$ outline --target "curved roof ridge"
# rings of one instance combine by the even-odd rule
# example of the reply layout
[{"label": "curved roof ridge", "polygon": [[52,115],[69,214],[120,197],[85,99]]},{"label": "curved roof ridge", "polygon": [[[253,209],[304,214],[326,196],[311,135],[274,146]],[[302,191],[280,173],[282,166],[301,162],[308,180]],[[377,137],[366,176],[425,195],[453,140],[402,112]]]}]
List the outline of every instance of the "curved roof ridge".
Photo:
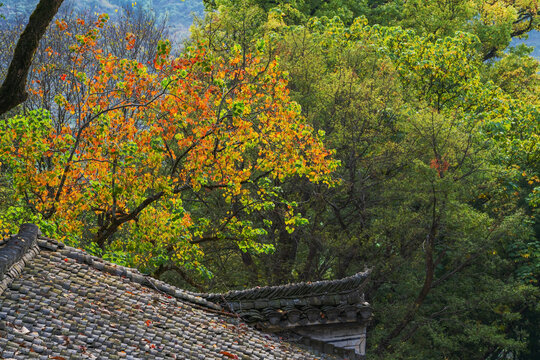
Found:
[{"label": "curved roof ridge", "polygon": [[235,290],[224,293],[196,294],[214,302],[220,302],[223,300],[253,300],[265,298],[270,299],[299,298],[321,295],[336,294],[343,294],[359,290],[372,270],[368,269],[351,276],[336,280],[325,280],[313,282],[308,282],[294,283],[283,285],[259,287],[242,290]]},{"label": "curved roof ridge", "polygon": [[151,289],[159,291],[176,298],[182,300],[214,310],[223,311],[222,307],[201,297],[199,294],[175,287],[160,280],[155,279],[150,276],[142,274],[136,269],[115,264],[102,259],[96,256],[90,255],[83,250],[68,246],[65,246],[60,252],[62,255],[88,265],[93,268],[106,273],[117,276],[124,277],[135,283],[142,285]]},{"label": "curved roof ridge", "polygon": [[39,232],[39,228],[35,225],[31,224],[22,224],[19,230],[19,233],[3,240],[0,249],[0,294],[2,294],[12,281],[21,273],[27,262],[28,262],[40,251],[36,243]]},{"label": "curved roof ridge", "polygon": [[0,243],[0,295],[7,288],[14,278],[20,275],[26,264],[41,250],[57,252],[66,257],[88,265],[97,270],[116,276],[125,277],[131,281],[174,297],[212,310],[223,311],[221,306],[204,298],[198,294],[170,285],[164,282],[142,274],[136,269],[115,264],[89,254],[83,250],[68,246],[56,240],[41,236],[39,226],[32,224],[22,224],[17,235],[13,235]]}]

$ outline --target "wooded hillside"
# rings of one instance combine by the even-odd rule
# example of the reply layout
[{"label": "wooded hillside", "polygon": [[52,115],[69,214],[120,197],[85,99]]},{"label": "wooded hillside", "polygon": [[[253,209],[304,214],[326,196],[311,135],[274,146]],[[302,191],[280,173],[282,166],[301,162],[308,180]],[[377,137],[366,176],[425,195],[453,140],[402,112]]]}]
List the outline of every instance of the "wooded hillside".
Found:
[{"label": "wooded hillside", "polygon": [[[540,355],[540,63],[526,46],[508,47],[512,39],[540,28],[536,1],[458,1],[338,0],[325,1],[207,0],[206,11],[182,46],[165,39],[167,25],[149,12],[126,9],[113,16],[61,11],[39,43],[27,81],[28,100],[0,117],[0,232],[14,232],[23,221],[37,223],[46,235],[179,286],[212,291],[345,277],[368,268],[372,271],[365,293],[375,312],[368,333],[368,359],[537,359]],[[3,48],[1,74],[6,74],[20,29],[10,27],[0,32]]]}]

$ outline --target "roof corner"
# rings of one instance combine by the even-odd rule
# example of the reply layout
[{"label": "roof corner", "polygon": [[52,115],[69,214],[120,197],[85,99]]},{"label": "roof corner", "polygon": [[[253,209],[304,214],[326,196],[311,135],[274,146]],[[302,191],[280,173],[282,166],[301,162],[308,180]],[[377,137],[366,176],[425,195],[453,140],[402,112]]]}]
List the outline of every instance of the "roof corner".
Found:
[{"label": "roof corner", "polygon": [[5,290],[15,277],[19,275],[26,264],[29,261],[39,252],[39,248],[37,244],[37,239],[40,232],[39,227],[33,224],[22,224],[17,235],[13,235],[6,240],[0,247],[0,295]]}]

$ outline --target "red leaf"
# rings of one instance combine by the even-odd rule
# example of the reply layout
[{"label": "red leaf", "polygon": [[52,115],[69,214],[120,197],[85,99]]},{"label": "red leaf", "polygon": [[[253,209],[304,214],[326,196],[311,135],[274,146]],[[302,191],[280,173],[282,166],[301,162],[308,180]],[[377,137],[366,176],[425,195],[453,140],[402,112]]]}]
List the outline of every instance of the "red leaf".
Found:
[{"label": "red leaf", "polygon": [[228,357],[232,359],[239,359],[239,357],[238,356],[233,354],[226,351],[220,351],[220,354],[225,355],[227,357]]}]

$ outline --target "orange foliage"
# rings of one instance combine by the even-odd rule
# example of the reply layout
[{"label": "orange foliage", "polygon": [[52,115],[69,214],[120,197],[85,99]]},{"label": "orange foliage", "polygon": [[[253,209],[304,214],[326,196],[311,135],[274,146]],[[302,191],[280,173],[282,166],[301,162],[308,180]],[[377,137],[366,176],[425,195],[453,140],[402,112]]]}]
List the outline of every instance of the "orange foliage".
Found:
[{"label": "orange foliage", "polygon": [[[99,17],[95,28],[82,35],[74,35],[75,43],[71,48],[73,64],[81,64],[60,78],[66,82],[65,93],[57,95],[55,99],[59,112],[71,113],[71,120],[60,124],[51,123],[41,136],[12,132],[12,136],[20,137],[28,146],[14,149],[4,149],[3,156],[18,160],[17,183],[20,191],[25,193],[34,208],[45,216],[58,219],[67,234],[80,234],[85,226],[95,232],[95,240],[103,247],[122,225],[136,220],[148,209],[162,202],[172,204],[183,213],[177,227],[185,234],[184,239],[192,239],[194,235],[188,229],[194,222],[181,204],[182,192],[219,191],[228,202],[232,198],[248,207],[269,201],[259,179],[282,180],[290,175],[304,176],[313,181],[329,181],[329,174],[337,166],[309,125],[303,122],[298,105],[290,100],[286,77],[280,70],[278,60],[262,52],[245,54],[237,47],[229,59],[211,53],[203,42],[187,48],[179,58],[171,58],[169,42],[160,42],[158,54],[152,66],[106,54],[96,46],[98,31],[106,18]],[[94,74],[86,74],[83,66],[90,58],[99,70]],[[171,217],[171,213],[161,209],[151,216]],[[188,251],[185,246],[168,243],[166,247]],[[89,214],[93,214],[96,223],[88,227]],[[155,240],[147,237],[145,241],[155,244]],[[17,140],[6,138],[6,143]]]}]

